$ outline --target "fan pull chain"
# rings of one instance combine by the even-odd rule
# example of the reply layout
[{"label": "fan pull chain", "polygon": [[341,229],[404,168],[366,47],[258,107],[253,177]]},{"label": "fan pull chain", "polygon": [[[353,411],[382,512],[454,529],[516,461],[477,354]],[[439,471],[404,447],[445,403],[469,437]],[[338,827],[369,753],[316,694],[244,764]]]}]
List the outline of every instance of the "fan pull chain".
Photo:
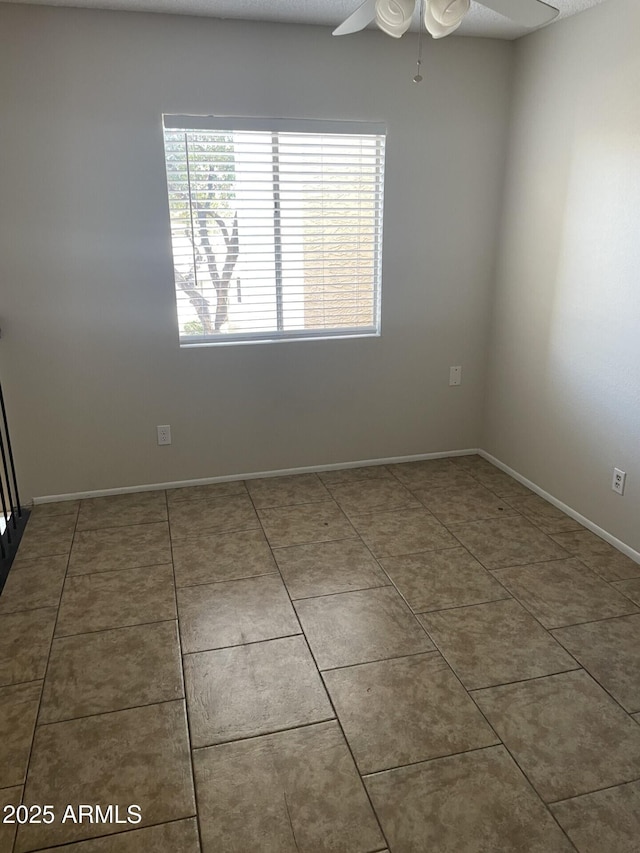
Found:
[{"label": "fan pull chain", "polygon": [[424,79],[421,73],[422,55],[423,20],[424,16],[424,0],[420,0],[420,16],[419,21],[418,44],[417,68],[417,72],[413,78],[413,83],[419,83]]}]

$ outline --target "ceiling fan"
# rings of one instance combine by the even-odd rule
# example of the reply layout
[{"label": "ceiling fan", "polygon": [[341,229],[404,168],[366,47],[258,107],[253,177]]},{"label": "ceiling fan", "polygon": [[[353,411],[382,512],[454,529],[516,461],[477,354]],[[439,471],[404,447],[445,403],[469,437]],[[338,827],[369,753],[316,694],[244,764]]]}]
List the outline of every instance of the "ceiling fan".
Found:
[{"label": "ceiling fan", "polygon": [[[391,36],[399,38],[409,29],[416,7],[420,0],[366,0],[339,26],[333,31],[333,35],[344,35],[360,31],[374,21],[381,30]],[[557,9],[540,0],[476,0],[482,5],[509,18],[526,28],[536,28],[553,20],[560,13]],[[433,38],[441,38],[450,34],[459,27],[470,8],[470,0],[424,0],[424,26]]]}]

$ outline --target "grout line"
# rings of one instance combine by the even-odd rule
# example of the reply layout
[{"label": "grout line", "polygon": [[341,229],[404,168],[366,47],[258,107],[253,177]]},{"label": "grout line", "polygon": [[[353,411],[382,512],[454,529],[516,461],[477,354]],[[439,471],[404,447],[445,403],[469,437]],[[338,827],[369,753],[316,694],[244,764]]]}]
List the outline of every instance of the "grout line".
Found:
[{"label": "grout line", "polygon": [[199,587],[245,580],[252,580],[263,577],[269,576],[274,574],[278,574],[277,570],[260,572],[250,575],[244,575],[237,577],[212,579],[212,580],[199,581],[191,583],[186,583],[176,584],[176,589],[190,589],[195,587]]},{"label": "grout line", "polygon": [[174,703],[175,702],[183,702],[185,698],[183,688],[183,695],[174,697],[170,699],[162,699],[149,702],[141,702],[134,705],[129,705],[108,710],[96,711],[86,714],[81,714],[54,720],[38,723],[38,728],[45,728],[62,724],[74,722],[78,720],[88,719],[120,713],[126,711],[133,711],[142,708]]},{"label": "grout line", "polygon": [[[336,723],[339,728],[342,735],[343,741],[351,757],[355,771],[360,781],[361,787],[369,803],[373,815],[386,846],[390,849],[388,840],[383,830],[381,823],[357,766],[353,752],[346,737],[345,733],[336,711],[333,701],[325,684],[315,656],[298,615],[283,576],[278,567],[285,591],[290,600],[290,604],[295,613],[301,628],[301,635],[308,650],[311,658],[316,667],[317,673],[335,717]],[[332,497],[332,499],[337,507],[337,502]],[[358,538],[362,539],[358,533]],[[272,554],[275,561],[275,555]]]},{"label": "grout line", "polygon": [[268,737],[287,733],[338,721],[335,715],[320,718],[309,722],[292,724],[280,728],[270,729],[252,734],[245,734],[215,742],[192,747],[192,752],[197,752],[206,750],[215,749],[222,746],[256,740],[264,737]]},{"label": "grout line", "polygon": [[84,578],[98,575],[102,576],[118,572],[133,571],[147,568],[168,566],[172,564],[170,559],[164,562],[157,562],[145,563],[144,565],[128,566],[122,566],[86,572],[76,572],[68,573],[67,577],[72,580],[76,578]]},{"label": "grout line", "polygon": [[[321,598],[327,598],[339,595],[349,594],[353,592],[365,592],[371,590],[386,588],[396,588],[390,583],[386,583],[382,582],[374,585],[370,585],[338,590],[334,592],[319,593],[315,595],[308,595],[297,597],[290,596],[293,603],[302,601],[313,600]],[[283,581],[287,584],[283,577]]]},{"label": "grout line", "polygon": [[528,784],[532,792],[538,799],[551,817],[559,827],[572,846],[574,846],[567,834],[545,802],[530,778],[521,765],[514,754],[509,748],[506,742],[502,739],[494,726],[484,711],[479,705],[473,693],[466,688],[453,668],[454,667],[450,667],[454,675],[490,728],[494,733],[509,756],[510,756]]},{"label": "grout line", "polygon": [[[223,482],[213,483],[204,483],[199,485],[167,487],[164,490],[167,496],[167,506],[170,507],[176,504],[181,504],[189,502],[195,502],[212,498],[224,497],[245,496],[247,492],[246,480],[240,479]],[[229,491],[212,489],[207,492],[203,492],[202,497],[190,495],[181,496],[176,493],[180,491],[195,488],[206,488],[210,486],[226,486],[227,484],[232,488]],[[236,483],[241,484],[242,488],[238,489],[231,486]]]},{"label": "grout line", "polygon": [[97,634],[141,628],[151,625],[156,625],[172,623],[177,623],[177,616],[172,619],[157,620],[152,622],[137,623],[96,629],[75,634],[67,634],[53,637],[53,642],[85,636],[92,636]]},{"label": "grout line", "polygon": [[288,804],[287,802],[286,791],[284,791],[283,794],[285,808],[287,815],[288,820],[296,851],[300,851],[299,845],[298,845],[294,828]]},{"label": "grout line", "polygon": [[192,820],[198,816],[194,813],[186,816],[165,821],[147,824],[140,826],[123,826],[122,830],[114,833],[110,833],[82,838],[71,841],[65,841],[49,843],[46,848],[39,847],[30,853],[38,853],[44,851],[55,850],[75,846],[79,847],[83,844],[104,839],[116,838],[126,833],[132,833],[151,828]]},{"label": "grout line", "polygon": [[[188,657],[193,655],[224,651],[231,649],[238,649],[248,646],[259,645],[265,643],[275,642],[279,640],[288,639],[300,636],[303,632],[302,629],[295,633],[284,634],[273,637],[267,637],[256,640],[222,646],[218,646],[211,648],[206,648],[182,652],[182,657]],[[297,612],[293,614],[297,617]]]},{"label": "grout line", "polygon": [[471,695],[485,691],[500,689],[500,688],[520,684],[527,684],[539,680],[551,678],[573,672],[586,671],[579,662],[576,661],[576,666],[526,678],[520,678],[509,681],[492,684],[480,687],[466,688],[467,692]]},{"label": "grout line", "polygon": [[442,657],[439,649],[435,648],[425,650],[418,652],[408,653],[382,658],[376,658],[371,660],[359,661],[352,663],[329,667],[322,668],[318,667],[320,673],[332,672],[378,663],[416,657],[426,655],[431,655],[438,654]]},{"label": "grout line", "polygon": [[[577,661],[581,669],[583,669],[587,674],[611,699],[621,710],[631,718],[640,712],[640,707],[634,711],[630,711],[623,705],[621,700],[617,698],[611,690],[603,683],[600,680],[590,668],[579,660],[577,656],[564,646],[561,640],[558,640],[567,653]],[[635,718],[632,722],[636,723]]]},{"label": "grout line", "polygon": [[640,581],[640,578],[628,578],[623,580],[609,581],[608,582],[614,589],[630,601],[637,606],[640,606],[638,600],[634,600],[631,595],[623,590],[618,588],[618,584],[625,583],[631,580],[636,580]]},{"label": "grout line", "polygon": [[[22,686],[30,684],[43,683],[44,679],[44,675],[42,678],[37,678],[26,681],[12,682],[4,684],[0,684],[0,690],[2,690],[19,686]],[[14,787],[12,786],[0,786],[0,787]]]},{"label": "grout line", "polygon": [[[67,558],[67,563],[59,600],[49,642],[49,647],[47,656],[41,681],[40,695],[34,721],[33,730],[31,736],[31,742],[27,759],[24,768],[24,780],[22,788],[22,801],[26,796],[27,788],[33,755],[33,751],[38,724],[38,720],[41,712],[44,693],[44,689],[48,672],[55,634],[57,626],[64,589],[65,588],[73,543],[77,529],[79,514],[79,509],[78,511],[71,539],[71,544]],[[17,826],[12,846],[12,851],[16,848],[20,827]]]},{"label": "grout line", "polygon": [[633,779],[596,789],[573,795],[560,800],[552,801],[546,804],[550,807],[595,794],[632,784],[636,784],[640,781],[640,777],[638,777]]},{"label": "grout line", "polygon": [[640,616],[640,609],[636,608],[636,610],[634,611],[622,613],[612,616],[605,616],[595,619],[591,619],[579,622],[573,622],[566,624],[558,625],[549,627],[545,626],[546,630],[553,635],[555,631],[559,631],[585,625],[596,624],[613,621],[624,618]]},{"label": "grout line", "polygon": [[[197,528],[192,532],[185,536],[177,539],[171,537],[172,545],[183,546],[195,540],[212,536],[220,536],[228,534],[241,533],[249,533],[261,530],[259,523],[249,527],[245,526],[239,527],[234,526],[222,529],[214,528]],[[179,525],[174,522],[175,526]],[[172,525],[170,524],[170,530]]]},{"label": "grout line", "polygon": [[[325,542],[348,541],[356,541],[360,542],[361,540],[360,536],[356,532],[355,536],[343,537],[336,540],[328,540],[321,542],[307,542],[298,544],[274,546],[269,546],[272,552],[288,550],[289,549],[306,547],[310,545],[325,544]],[[273,557],[277,560],[274,552]]]},{"label": "grout line", "polygon": [[[517,595],[510,590],[508,588],[503,580],[492,573],[493,578],[500,583],[510,594],[538,623],[543,629],[553,636],[551,632],[558,629],[572,627],[576,625],[602,621],[640,614],[640,609],[632,601],[631,604],[636,607],[635,611],[631,611],[614,616],[585,620],[582,622],[572,622],[565,624],[551,626],[547,625],[542,621],[542,617],[535,612],[531,604],[521,595]],[[543,563],[535,564],[536,566],[543,565]],[[511,567],[509,568],[517,569],[521,567]],[[548,561],[551,562],[560,562],[558,561]],[[584,567],[589,571],[588,567]]]},{"label": "grout line", "polygon": [[[176,615],[177,643],[177,650],[179,659],[184,708],[187,736],[187,746],[191,771],[191,780],[195,810],[196,830],[200,851],[202,851],[202,833],[198,805],[197,790],[193,757],[192,737],[190,715],[189,715],[184,667],[184,661],[182,651],[182,639],[177,594],[173,548],[173,538],[171,530],[171,524],[168,524],[169,541],[173,579],[174,603]],[[169,508],[167,491],[164,492],[167,515],[169,514]]]},{"label": "grout line", "polygon": [[[254,508],[257,513],[273,510],[279,510],[294,509],[300,507],[312,507],[319,504],[325,504],[333,500],[333,496],[328,492],[320,498],[297,500],[290,498],[291,502],[271,504],[260,506],[254,503]],[[249,497],[253,502],[254,500],[250,492]],[[289,500],[285,498],[284,500]]]},{"label": "grout line", "polygon": [[434,756],[416,761],[371,771],[361,774],[363,778],[369,778],[407,768],[414,767],[421,764],[428,764],[432,762],[444,760],[456,757],[498,748],[505,748],[503,742],[499,739],[494,743],[457,752]]},{"label": "grout line", "polygon": [[124,625],[119,625],[106,628],[101,628],[73,633],[56,635],[54,631],[53,641],[74,637],[89,635],[127,628],[141,627],[143,626],[168,623],[169,622],[177,622],[177,616],[175,616],[170,619],[162,619],[146,622],[142,622]]},{"label": "grout line", "polygon": [[414,614],[417,616],[428,616],[432,614],[466,609],[478,607],[503,601],[517,601],[513,595],[509,594],[502,597],[481,601],[476,601],[464,604],[453,605],[426,610],[414,610]]},{"label": "grout line", "polygon": [[435,639],[427,632],[425,627],[425,631],[432,641],[446,662],[455,678],[474,704],[478,711],[482,716],[489,727],[494,733],[525,779],[534,795],[541,803],[556,824],[568,840],[569,844],[576,849],[571,840],[551,810],[544,801],[531,780],[505,742],[504,742],[484,711],[479,705],[472,691],[468,690],[457,673],[454,668],[449,662]]},{"label": "grout line", "polygon": [[102,531],[114,531],[122,529],[128,529],[132,527],[141,527],[168,523],[168,516],[147,521],[136,521],[126,524],[100,524],[94,527],[85,527],[77,529],[75,533],[79,534],[94,533]]}]

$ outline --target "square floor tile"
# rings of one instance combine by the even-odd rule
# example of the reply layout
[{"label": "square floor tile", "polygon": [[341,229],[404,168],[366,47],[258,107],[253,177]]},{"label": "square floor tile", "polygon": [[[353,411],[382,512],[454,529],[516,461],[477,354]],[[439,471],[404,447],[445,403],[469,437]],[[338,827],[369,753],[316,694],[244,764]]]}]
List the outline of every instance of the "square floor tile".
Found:
[{"label": "square floor tile", "polygon": [[181,588],[177,592],[180,629],[184,653],[213,649],[270,639],[300,633],[301,629],[281,578],[276,573],[252,578]]},{"label": "square floor tile", "polygon": [[625,580],[626,581],[613,582],[612,586],[636,604],[640,606],[640,578]]},{"label": "square floor tile", "polygon": [[572,853],[572,847],[514,762],[503,747],[495,747],[426,762],[373,775],[366,778],[365,783],[394,853],[416,853],[420,851],[439,853],[513,853],[520,850],[529,853]]},{"label": "square floor tile", "polygon": [[559,629],[553,632],[554,636],[628,712],[640,712],[640,615],[632,615]]},{"label": "square floor tile", "polygon": [[545,627],[552,628],[638,612],[637,608],[624,596],[587,568],[578,559],[568,559],[496,571],[495,576]]},{"label": "square floor tile", "polygon": [[[12,806],[16,807],[21,804],[22,792],[22,787],[0,788],[0,814],[4,816],[6,814],[5,809],[6,806]],[[4,823],[0,820],[0,853],[12,853],[17,824]]]},{"label": "square floor tile", "polygon": [[319,472],[318,475],[322,482],[328,487],[366,480],[382,478],[387,479],[392,479],[392,476],[385,466],[381,465],[375,465],[373,466],[364,466]]},{"label": "square floor tile", "polygon": [[80,531],[75,536],[69,563],[69,575],[74,575],[163,564],[171,562],[171,547],[167,522],[158,522],[145,524],[94,530]]},{"label": "square floor tile", "polygon": [[76,515],[70,515],[33,517],[29,519],[26,526],[18,548],[15,565],[28,560],[33,560],[37,558],[58,555],[67,555],[70,551],[76,523]]},{"label": "square floor tile", "polygon": [[333,497],[347,515],[362,513],[398,510],[409,508],[420,508],[420,503],[402,484],[393,479],[379,478],[345,484],[332,486],[331,493]]},{"label": "square floor tile", "polygon": [[608,581],[614,581],[640,577],[640,565],[594,534],[587,530],[582,530],[566,533],[554,534],[553,539],[570,554],[577,557],[584,563]]},{"label": "square floor tile", "polygon": [[247,491],[244,481],[239,480],[221,482],[168,489],[166,492],[168,505],[171,505],[177,502],[199,500],[215,497],[234,495],[246,495]]},{"label": "square floor tile", "polygon": [[576,668],[579,666],[519,603],[510,599],[424,614],[419,617],[430,635],[466,687],[472,689],[538,677]]},{"label": "square floor tile", "polygon": [[70,845],[65,845],[53,848],[46,848],[42,853],[200,853],[197,825],[197,821],[193,818],[120,833],[106,837],[87,840]]},{"label": "square floor tile", "polygon": [[475,692],[474,697],[491,724],[543,799],[552,802],[637,779],[640,769],[640,728],[600,686],[583,670],[561,674]]},{"label": "square floor tile", "polygon": [[184,659],[185,679],[193,748],[257,735],[328,719],[334,715],[319,675],[303,638],[298,636],[212,651],[186,655]]},{"label": "square floor tile", "polygon": [[534,524],[547,534],[551,534],[584,529],[581,524],[570,517],[538,495],[533,494],[525,497],[509,497],[508,504],[526,517]]},{"label": "square floor tile", "polygon": [[506,567],[565,558],[568,554],[555,542],[524,518],[518,517],[505,517],[501,518],[455,525],[451,525],[451,530],[460,542],[488,569],[493,570]]},{"label": "square floor tile", "polygon": [[39,719],[40,724],[168,701],[183,697],[181,662],[176,622],[162,622],[54,639],[48,665]]},{"label": "square floor tile", "polygon": [[551,810],[580,853],[602,853],[606,851],[618,853],[637,853],[639,845],[640,831],[640,782],[633,782],[585,795],[553,805]]},{"label": "square floor tile", "polygon": [[25,778],[42,686],[42,682],[36,682],[0,687],[0,788],[22,785]]},{"label": "square floor tile", "polygon": [[81,500],[77,527],[79,531],[92,529],[135,525],[145,523],[167,521],[167,513],[166,498],[164,490],[112,495]]},{"label": "square floor tile", "polygon": [[310,597],[388,585],[389,580],[364,544],[359,540],[345,540],[289,547],[274,550],[274,556],[290,595],[294,599]]},{"label": "square floor tile", "polygon": [[260,527],[256,513],[250,498],[245,494],[209,498],[201,500],[173,502],[169,507],[169,516],[172,542],[182,541],[203,533],[221,533],[256,529]]},{"label": "square floor tile", "polygon": [[68,559],[66,554],[16,562],[12,567],[0,597],[0,614],[47,607],[57,607],[61,597]]},{"label": "square floor tile", "polygon": [[364,853],[380,849],[384,842],[362,784],[337,724],[332,722],[239,742],[194,751],[194,763],[203,853],[247,853],[252,850],[264,853],[329,853],[333,851]]},{"label": "square floor tile", "polygon": [[387,466],[389,471],[406,486],[411,490],[456,484],[473,486],[477,483],[464,471],[453,466],[448,458],[424,460],[394,464]]},{"label": "square floor tile", "polygon": [[426,510],[415,509],[397,511],[353,516],[352,521],[356,529],[376,557],[384,557],[415,553],[457,546],[457,542],[441,523]]},{"label": "square floor tile", "polygon": [[67,578],[61,602],[55,636],[73,635],[131,625],[171,620],[176,619],[175,596],[172,566],[164,565],[83,575]]},{"label": "square floor tile", "polygon": [[490,469],[483,466],[478,466],[474,469],[468,469],[477,480],[483,485],[501,497],[506,497],[532,494],[531,490],[501,470],[492,465]]},{"label": "square floor tile", "polygon": [[383,567],[414,612],[420,612],[494,600],[510,597],[507,592],[464,548],[452,548],[439,551],[432,551],[419,554],[385,558],[382,562]]},{"label": "square floor tile", "polygon": [[247,480],[247,488],[255,506],[259,509],[296,505],[328,500],[330,495],[316,473],[305,473],[296,475],[254,479]]},{"label": "square floor tile", "polygon": [[495,744],[499,741],[469,696],[440,655],[433,653],[377,662],[328,671],[324,675],[324,680],[361,774],[368,773]]},{"label": "square floor tile", "polygon": [[42,608],[40,609],[0,615],[0,685],[6,685],[43,679],[44,675],[57,613],[56,608]]},{"label": "square floor tile", "polygon": [[277,568],[264,534],[261,530],[250,530],[238,532],[215,534],[202,534],[173,544],[173,558],[176,582],[177,586],[189,586],[256,576],[276,572]]},{"label": "square floor tile", "polygon": [[437,488],[419,489],[415,491],[416,496],[444,525],[517,514],[514,510],[503,500],[481,485],[477,483],[473,485],[451,486],[442,486]]},{"label": "square floor tile", "polygon": [[[46,725],[37,727],[25,791],[25,804],[52,804],[56,814],[63,815],[66,804],[90,803],[104,805],[118,805],[125,814],[130,803],[140,805],[142,817],[141,826],[165,822],[195,815],[195,809],[188,735],[183,701],[175,701]],[[94,836],[117,832],[122,827],[115,823],[75,823],[57,821],[50,825],[32,824],[19,827],[15,853],[21,853]]]},{"label": "square floor tile", "polygon": [[391,586],[358,591],[296,601],[295,607],[320,670],[431,651],[434,647],[398,593]]},{"label": "square floor tile", "polygon": [[334,501],[325,501],[306,505],[259,510],[259,517],[270,545],[276,547],[335,540],[355,537],[355,531],[347,518]]}]

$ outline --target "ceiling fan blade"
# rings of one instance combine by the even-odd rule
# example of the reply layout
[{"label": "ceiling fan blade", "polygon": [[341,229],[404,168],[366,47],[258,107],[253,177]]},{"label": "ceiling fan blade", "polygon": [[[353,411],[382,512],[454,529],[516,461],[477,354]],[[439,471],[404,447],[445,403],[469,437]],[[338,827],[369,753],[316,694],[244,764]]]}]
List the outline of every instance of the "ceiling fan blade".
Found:
[{"label": "ceiling fan blade", "polygon": [[337,36],[349,34],[357,32],[363,29],[376,18],[376,0],[365,0],[346,20],[333,31],[332,35]]},{"label": "ceiling fan blade", "polygon": [[539,27],[555,19],[560,11],[541,0],[476,0],[479,4],[507,17],[519,24],[526,27]]}]

